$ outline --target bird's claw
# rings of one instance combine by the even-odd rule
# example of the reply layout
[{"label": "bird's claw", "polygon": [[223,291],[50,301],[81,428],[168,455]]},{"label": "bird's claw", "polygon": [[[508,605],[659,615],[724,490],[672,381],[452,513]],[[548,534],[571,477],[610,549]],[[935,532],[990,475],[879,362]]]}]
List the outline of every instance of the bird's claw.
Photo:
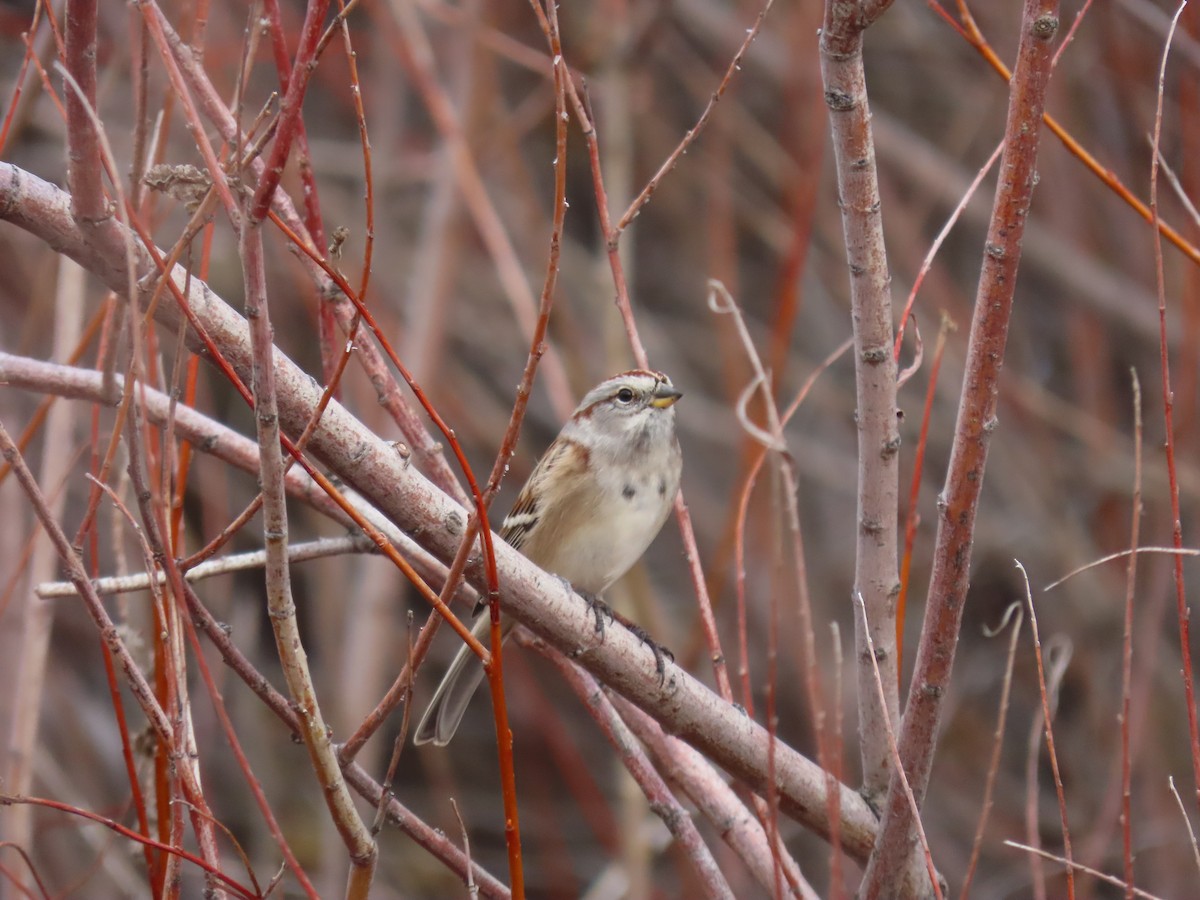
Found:
[{"label": "bird's claw", "polygon": [[654,656],[656,672],[659,678],[660,688],[665,682],[665,660],[669,660],[671,664],[675,662],[675,657],[669,649],[656,643],[645,630],[640,627],[629,623],[625,623],[631,632],[645,645],[650,649]]},{"label": "bird's claw", "polygon": [[[637,637],[641,643],[649,648],[654,655],[656,672],[661,686],[665,683],[665,669],[666,661],[675,662],[674,654],[667,648],[660,645],[653,640],[647,631],[616,612],[606,603],[597,596],[579,591],[595,618],[594,632],[602,637],[605,630],[605,616],[611,621],[618,621]],[[573,587],[566,579],[559,577],[569,591],[576,592]]]},{"label": "bird's claw", "polygon": [[594,629],[595,633],[602,636],[605,630],[604,616],[607,616],[610,621],[614,621],[616,617],[612,609],[596,595],[586,594],[581,594],[587,603],[595,618],[595,624]]}]

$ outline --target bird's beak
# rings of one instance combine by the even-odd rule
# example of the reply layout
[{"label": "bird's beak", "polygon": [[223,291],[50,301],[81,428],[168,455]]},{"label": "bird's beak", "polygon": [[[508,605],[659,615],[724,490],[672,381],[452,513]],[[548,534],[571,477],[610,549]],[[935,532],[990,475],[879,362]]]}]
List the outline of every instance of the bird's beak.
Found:
[{"label": "bird's beak", "polygon": [[682,396],[682,392],[667,384],[661,383],[656,386],[654,394],[654,398],[650,401],[650,405],[656,408],[663,409],[670,407]]}]

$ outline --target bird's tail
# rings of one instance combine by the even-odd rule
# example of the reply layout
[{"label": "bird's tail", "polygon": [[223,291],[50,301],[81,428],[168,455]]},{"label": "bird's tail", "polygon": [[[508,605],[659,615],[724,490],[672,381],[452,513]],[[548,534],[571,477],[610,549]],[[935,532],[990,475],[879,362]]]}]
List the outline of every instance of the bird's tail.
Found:
[{"label": "bird's tail", "polygon": [[[481,661],[465,643],[459,649],[414,732],[413,742],[417,745],[432,743],[437,746],[444,746],[453,738],[464,716],[471,699],[486,674]],[[472,627],[474,636],[486,644],[490,623],[489,613],[485,610],[475,621]],[[505,638],[511,630],[512,624],[506,621],[502,626]]]}]

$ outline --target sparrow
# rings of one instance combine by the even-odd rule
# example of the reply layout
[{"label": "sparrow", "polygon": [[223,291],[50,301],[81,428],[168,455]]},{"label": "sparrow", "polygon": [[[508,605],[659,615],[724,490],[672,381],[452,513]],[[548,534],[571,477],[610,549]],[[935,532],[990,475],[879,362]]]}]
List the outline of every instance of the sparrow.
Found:
[{"label": "sparrow", "polygon": [[[602,630],[601,608],[611,615],[598,596],[625,574],[644,553],[667,519],[680,485],[682,458],[676,433],[674,404],[682,395],[664,373],[635,369],[609,378],[589,391],[535,467],[498,532],[501,538],[538,566],[565,581],[588,600],[597,614],[597,630]],[[414,732],[414,743],[443,746],[452,739],[485,672],[481,660],[464,644],[458,651]],[[490,624],[486,601],[477,606],[472,632],[485,643]],[[662,652],[641,629],[626,622],[654,651],[661,672]],[[500,621],[505,639],[518,623],[506,614]]]}]

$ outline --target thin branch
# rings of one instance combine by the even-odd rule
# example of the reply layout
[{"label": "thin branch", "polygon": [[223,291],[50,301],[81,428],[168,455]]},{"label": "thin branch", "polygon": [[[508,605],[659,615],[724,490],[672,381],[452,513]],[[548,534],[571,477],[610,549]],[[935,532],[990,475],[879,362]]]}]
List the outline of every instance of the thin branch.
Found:
[{"label": "thin branch", "polygon": [[[1084,865],[1070,861],[1058,855],[1018,842],[1005,839],[1004,844],[1048,860],[1056,862],[1062,865],[1072,872],[1078,871],[1120,888],[1124,888],[1128,886],[1120,879]],[[1133,894],[1145,900],[1163,900],[1158,896],[1134,887]]]},{"label": "thin branch", "polygon": [[[376,843],[356,808],[345,783],[313,683],[300,633],[292,594],[288,554],[288,524],[284,482],[285,470],[282,455],[271,323],[267,298],[261,227],[273,187],[264,192],[261,185],[242,227],[240,251],[245,279],[246,312],[250,327],[251,370],[253,383],[255,420],[260,456],[260,476],[263,501],[263,534],[267,558],[265,576],[269,616],[283,673],[292,698],[299,710],[302,735],[333,821],[348,852],[351,866],[347,897],[362,900],[368,897],[378,854]],[[293,116],[298,116],[301,93],[293,99]],[[278,157],[278,167],[282,169],[282,157]]]},{"label": "thin branch", "polygon": [[[1064,788],[1053,733],[1053,707],[1057,705],[1051,701],[1051,695],[1057,696],[1057,686],[1066,667],[1065,660],[1058,667],[1058,677],[1047,679],[1044,664],[1038,625],[1027,574],[1022,564],[1016,560],[1016,566],[1021,573],[1024,585],[1026,605],[1029,611],[1031,629],[1036,661],[1045,737],[1058,803],[1065,856],[1068,862],[1067,881],[1067,892],[1069,900],[1075,900],[1074,872],[1072,868],[1072,846]],[[1056,687],[1047,687],[1051,683]]]},{"label": "thin branch", "polygon": [[990,638],[998,634],[1012,621],[1012,630],[1003,678],[996,725],[993,734],[992,750],[988,766],[984,792],[970,856],[959,896],[960,900],[967,900],[970,888],[982,848],[984,836],[993,801],[993,794],[999,768],[1009,706],[1013,672],[1023,616],[1020,603],[1015,602],[1008,607],[999,626],[995,629],[985,629],[985,635]]},{"label": "thin branch", "polygon": [[1189,837],[1189,841],[1198,873],[1200,873],[1200,847],[1197,843],[1197,837],[1180,794],[1175,785],[1173,776],[1168,776],[1169,787],[1179,809]]},{"label": "thin branch", "polygon": [[632,202],[606,239],[614,244],[625,230],[639,214],[656,190],[662,179],[674,169],[680,159],[699,136],[713,115],[717,104],[721,100],[731,83],[735,73],[740,72],[742,61],[759,32],[766,16],[775,0],[767,0],[751,27],[746,30],[746,36],[732,58],[721,80],[695,124],[691,127]]},{"label": "thin branch", "polygon": [[[1134,604],[1136,591],[1137,553],[1130,553],[1127,565],[1125,606],[1122,639],[1122,669],[1120,727],[1121,733],[1122,835],[1122,847],[1127,900],[1132,900],[1134,883],[1132,825],[1131,782],[1132,755],[1130,741],[1130,724],[1133,659]],[[1131,368],[1131,379],[1133,391],[1134,445],[1134,477],[1131,508],[1130,547],[1136,548],[1139,541],[1142,511],[1142,469],[1143,429],[1141,385],[1135,368]]]},{"label": "thin branch", "polygon": [[1153,546],[1145,546],[1115,552],[1096,559],[1074,569],[1058,579],[1046,585],[1042,590],[1047,592],[1060,586],[1072,577],[1115,560],[1122,559],[1138,554],[1158,554],[1171,556],[1195,557],[1200,555],[1200,549]]},{"label": "thin branch", "polygon": [[[361,535],[348,537],[324,538],[288,546],[288,558],[292,563],[347,554],[374,552],[375,546]],[[262,568],[266,562],[266,552],[260,550],[227,556],[200,564],[188,570],[184,576],[187,581],[194,583],[204,579],[234,572]],[[144,572],[126,575],[97,578],[93,582],[97,594],[106,595],[145,590],[152,584],[152,577]],[[38,596],[46,599],[75,596],[79,593],[73,583],[60,581],[40,584],[35,589]],[[166,581],[166,574],[158,570],[153,577],[153,583],[163,585]]]}]

